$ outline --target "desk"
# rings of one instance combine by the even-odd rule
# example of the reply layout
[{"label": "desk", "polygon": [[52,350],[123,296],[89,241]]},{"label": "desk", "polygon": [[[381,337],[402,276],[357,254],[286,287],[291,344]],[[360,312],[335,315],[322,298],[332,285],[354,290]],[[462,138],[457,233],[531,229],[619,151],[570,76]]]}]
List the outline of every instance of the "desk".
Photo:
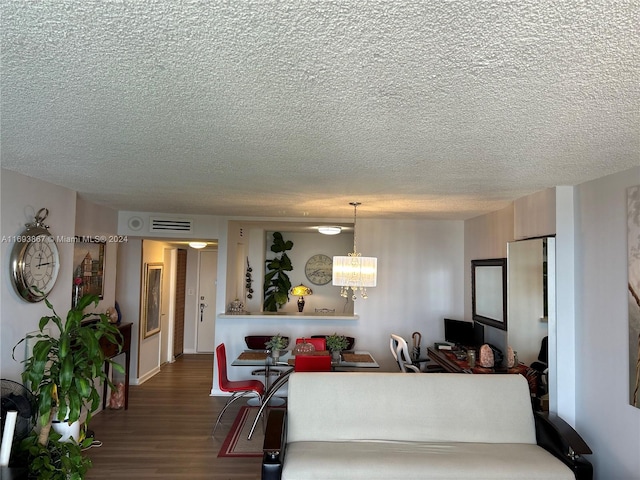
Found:
[{"label": "desk", "polygon": [[[110,359],[120,354],[125,354],[125,401],[124,410],[128,409],[129,380],[130,370],[131,331],[132,329],[132,323],[125,323],[117,326],[117,327],[123,338],[122,348],[120,353],[118,345],[110,342],[106,338],[102,337],[100,340],[100,345],[106,360]],[[104,381],[103,390],[103,409],[106,408],[107,390],[108,384]],[[105,373],[108,378],[110,367],[109,362],[105,362]]]},{"label": "desk", "polygon": [[521,374],[527,379],[531,393],[535,395],[537,388],[537,372],[526,365],[521,363],[511,368],[501,367],[503,368],[488,368],[479,366],[477,362],[475,367],[471,368],[466,358],[461,360],[458,359],[453,351],[447,350],[440,350],[433,347],[428,347],[427,351],[429,358],[440,365],[446,372],[453,373],[482,374]]}]

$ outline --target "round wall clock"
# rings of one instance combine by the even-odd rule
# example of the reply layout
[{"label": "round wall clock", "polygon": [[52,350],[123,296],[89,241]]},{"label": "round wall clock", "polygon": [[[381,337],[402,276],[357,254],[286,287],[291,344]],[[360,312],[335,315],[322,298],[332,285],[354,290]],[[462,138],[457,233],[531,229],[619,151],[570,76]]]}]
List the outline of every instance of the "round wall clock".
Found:
[{"label": "round wall clock", "polygon": [[19,235],[15,237],[15,244],[10,255],[11,280],[17,293],[25,300],[31,302],[38,302],[44,299],[53,288],[57,278],[60,266],[59,252],[55,240],[48,230],[47,226],[42,223],[48,214],[48,210],[43,208],[39,210],[35,217],[35,223],[26,225],[26,229]]},{"label": "round wall clock", "polygon": [[332,281],[332,267],[333,261],[331,257],[323,254],[316,254],[309,258],[305,266],[305,275],[310,282],[316,285],[324,285]]}]

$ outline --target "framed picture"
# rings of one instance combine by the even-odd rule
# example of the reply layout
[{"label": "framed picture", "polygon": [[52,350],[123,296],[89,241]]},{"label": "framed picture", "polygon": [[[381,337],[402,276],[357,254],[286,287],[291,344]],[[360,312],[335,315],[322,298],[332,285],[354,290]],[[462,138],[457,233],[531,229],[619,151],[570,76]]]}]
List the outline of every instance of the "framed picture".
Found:
[{"label": "framed picture", "polygon": [[161,300],[163,263],[147,263],[145,267],[143,294],[143,299],[142,326],[145,339],[146,338],[159,333],[161,329]]},{"label": "framed picture", "polygon": [[73,280],[72,285],[72,298],[74,306],[80,297],[87,294],[94,294],[103,300],[104,292],[104,276],[105,252],[106,242],[90,241],[85,240],[80,237],[75,237],[74,246]]},{"label": "framed picture", "polygon": [[472,260],[472,318],[480,323],[504,330],[507,330],[507,283],[506,258],[501,258],[497,259]]}]

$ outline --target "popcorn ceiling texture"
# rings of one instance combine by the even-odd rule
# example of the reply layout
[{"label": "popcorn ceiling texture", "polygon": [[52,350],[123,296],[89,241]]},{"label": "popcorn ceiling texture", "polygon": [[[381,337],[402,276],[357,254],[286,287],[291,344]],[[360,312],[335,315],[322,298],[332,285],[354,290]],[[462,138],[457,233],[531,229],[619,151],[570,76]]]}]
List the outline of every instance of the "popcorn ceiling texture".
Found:
[{"label": "popcorn ceiling texture", "polygon": [[348,201],[359,200],[368,216],[465,219],[504,207],[515,198],[556,185],[571,185],[640,165],[640,2],[505,0],[481,1],[373,0],[365,2],[306,0],[285,1],[159,0],[58,0],[54,2],[4,0],[1,7],[2,29],[1,121],[2,167],[91,194],[91,200],[117,209],[231,215],[336,217],[350,215]]}]

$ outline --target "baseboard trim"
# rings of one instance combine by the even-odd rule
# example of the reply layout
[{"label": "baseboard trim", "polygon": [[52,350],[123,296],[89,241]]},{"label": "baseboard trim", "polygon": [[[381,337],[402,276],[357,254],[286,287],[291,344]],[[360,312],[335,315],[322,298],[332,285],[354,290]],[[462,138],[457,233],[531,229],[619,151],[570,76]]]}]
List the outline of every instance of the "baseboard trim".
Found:
[{"label": "baseboard trim", "polygon": [[136,379],[134,384],[136,385],[140,385],[159,373],[160,373],[160,367],[158,366],[153,369],[149,372],[144,375],[143,376]]}]

